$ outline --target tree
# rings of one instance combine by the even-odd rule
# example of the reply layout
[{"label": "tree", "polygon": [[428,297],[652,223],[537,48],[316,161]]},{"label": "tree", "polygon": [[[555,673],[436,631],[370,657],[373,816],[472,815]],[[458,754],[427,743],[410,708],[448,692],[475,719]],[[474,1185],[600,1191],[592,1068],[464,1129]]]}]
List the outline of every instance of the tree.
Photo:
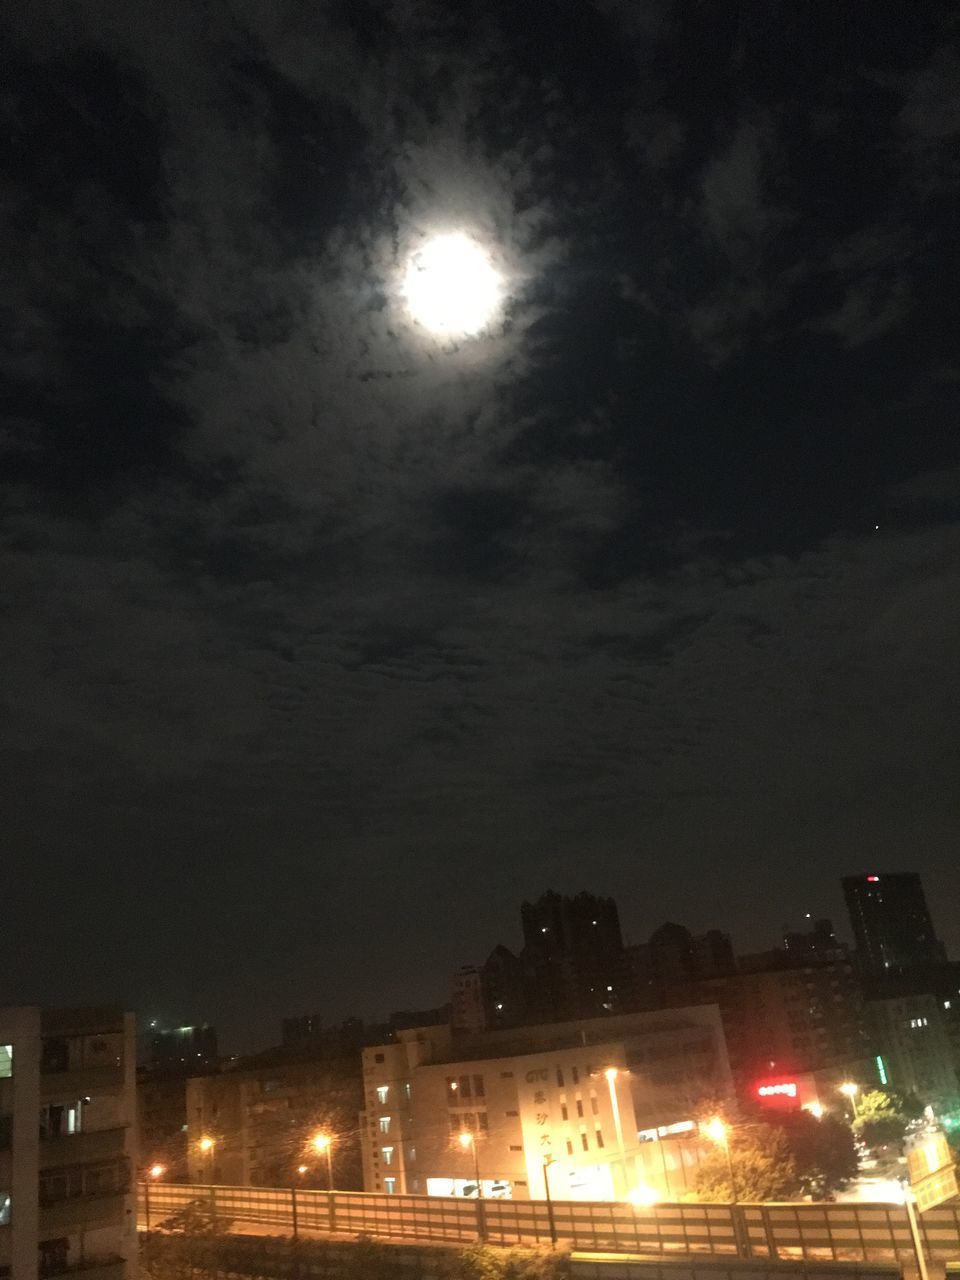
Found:
[{"label": "tree", "polygon": [[[695,1188],[699,1199],[705,1201],[762,1201],[794,1198],[801,1190],[801,1179],[783,1128],[762,1124],[731,1128],[729,1135],[729,1162],[723,1149],[719,1146],[700,1163],[695,1180]],[[730,1165],[732,1166],[735,1187],[731,1186]]]},{"label": "tree", "polygon": [[871,1090],[861,1096],[857,1104],[857,1113],[852,1126],[857,1136],[870,1146],[879,1146],[889,1143],[897,1143],[902,1141],[913,1110],[910,1102],[891,1091]]},{"label": "tree", "polygon": [[817,1199],[825,1199],[856,1177],[858,1169],[857,1153],[854,1138],[849,1126],[836,1117],[828,1116],[818,1119],[805,1110],[784,1116],[782,1121],[788,1145],[795,1161],[803,1193]]}]

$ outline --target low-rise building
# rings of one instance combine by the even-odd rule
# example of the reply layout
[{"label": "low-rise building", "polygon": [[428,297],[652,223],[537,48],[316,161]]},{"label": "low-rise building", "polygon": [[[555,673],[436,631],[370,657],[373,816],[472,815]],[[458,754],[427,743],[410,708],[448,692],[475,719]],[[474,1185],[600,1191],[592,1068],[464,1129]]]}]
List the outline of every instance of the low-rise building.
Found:
[{"label": "low-rise building", "polygon": [[454,1036],[449,1027],[418,1028],[399,1033],[395,1042],[363,1050],[363,1078],[366,1107],[359,1117],[366,1191],[476,1196],[479,1182],[486,1197],[543,1198],[546,1176],[557,1199],[621,1199],[640,1183],[652,1186],[662,1198],[679,1197],[698,1154],[697,1125],[706,1109],[731,1096],[733,1086],[717,1007],[701,1006],[490,1031],[474,1036]]},{"label": "low-rise building", "polygon": [[[358,1061],[353,1055],[348,1059],[326,1059],[301,1061],[261,1060],[237,1065],[218,1074],[188,1079],[186,1091],[186,1154],[190,1182],[234,1185],[289,1186],[294,1181],[303,1186],[325,1188],[331,1167],[338,1189],[360,1189],[355,1118],[361,1095]],[[332,1140],[331,1165],[314,1144],[314,1139],[321,1134]]]},{"label": "low-rise building", "polygon": [[133,1015],[117,1009],[53,1010],[28,1007],[0,1009],[0,1272],[16,1280],[34,1280],[68,1273],[90,1280],[134,1280],[137,1274],[137,1243],[133,1177],[136,1161],[135,1088],[135,1028]]}]

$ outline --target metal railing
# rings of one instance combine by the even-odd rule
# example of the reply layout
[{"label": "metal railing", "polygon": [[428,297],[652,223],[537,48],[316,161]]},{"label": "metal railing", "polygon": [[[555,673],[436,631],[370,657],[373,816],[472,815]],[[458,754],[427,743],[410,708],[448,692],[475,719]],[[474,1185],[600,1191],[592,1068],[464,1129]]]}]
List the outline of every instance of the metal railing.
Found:
[{"label": "metal railing", "polygon": [[[482,1237],[498,1245],[546,1244],[554,1238],[576,1250],[678,1256],[688,1254],[781,1260],[898,1262],[915,1256],[905,1207],[893,1204],[797,1203],[771,1204],[665,1204],[637,1207],[625,1203],[491,1200],[273,1188],[141,1183],[138,1188],[138,1222],[148,1231],[190,1203],[226,1222],[270,1228],[269,1234],[294,1235],[299,1232],[462,1243]],[[945,1205],[923,1213],[920,1228],[928,1258],[960,1261],[960,1205]]]}]

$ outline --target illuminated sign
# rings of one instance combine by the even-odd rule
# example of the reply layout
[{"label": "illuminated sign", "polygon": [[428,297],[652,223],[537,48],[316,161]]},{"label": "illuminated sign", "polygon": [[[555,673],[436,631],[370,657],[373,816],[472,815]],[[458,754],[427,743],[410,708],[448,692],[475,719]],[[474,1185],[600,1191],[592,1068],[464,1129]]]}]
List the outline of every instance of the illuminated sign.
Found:
[{"label": "illuminated sign", "polygon": [[870,875],[866,877],[867,882],[871,883],[875,883],[879,882],[879,877],[876,875]]},{"label": "illuminated sign", "polygon": [[760,1085],[757,1090],[758,1096],[763,1097],[785,1096],[791,1098],[796,1098],[798,1091],[796,1082],[792,1081],[787,1081]]}]

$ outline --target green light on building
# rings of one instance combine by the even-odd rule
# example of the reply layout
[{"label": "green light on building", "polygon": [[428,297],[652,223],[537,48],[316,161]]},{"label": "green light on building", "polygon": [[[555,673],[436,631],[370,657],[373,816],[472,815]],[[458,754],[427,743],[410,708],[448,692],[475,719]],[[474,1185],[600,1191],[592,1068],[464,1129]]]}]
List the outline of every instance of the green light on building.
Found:
[{"label": "green light on building", "polygon": [[877,1070],[880,1084],[885,1086],[888,1085],[888,1079],[885,1067],[884,1061],[881,1055],[876,1055],[875,1060]]}]

